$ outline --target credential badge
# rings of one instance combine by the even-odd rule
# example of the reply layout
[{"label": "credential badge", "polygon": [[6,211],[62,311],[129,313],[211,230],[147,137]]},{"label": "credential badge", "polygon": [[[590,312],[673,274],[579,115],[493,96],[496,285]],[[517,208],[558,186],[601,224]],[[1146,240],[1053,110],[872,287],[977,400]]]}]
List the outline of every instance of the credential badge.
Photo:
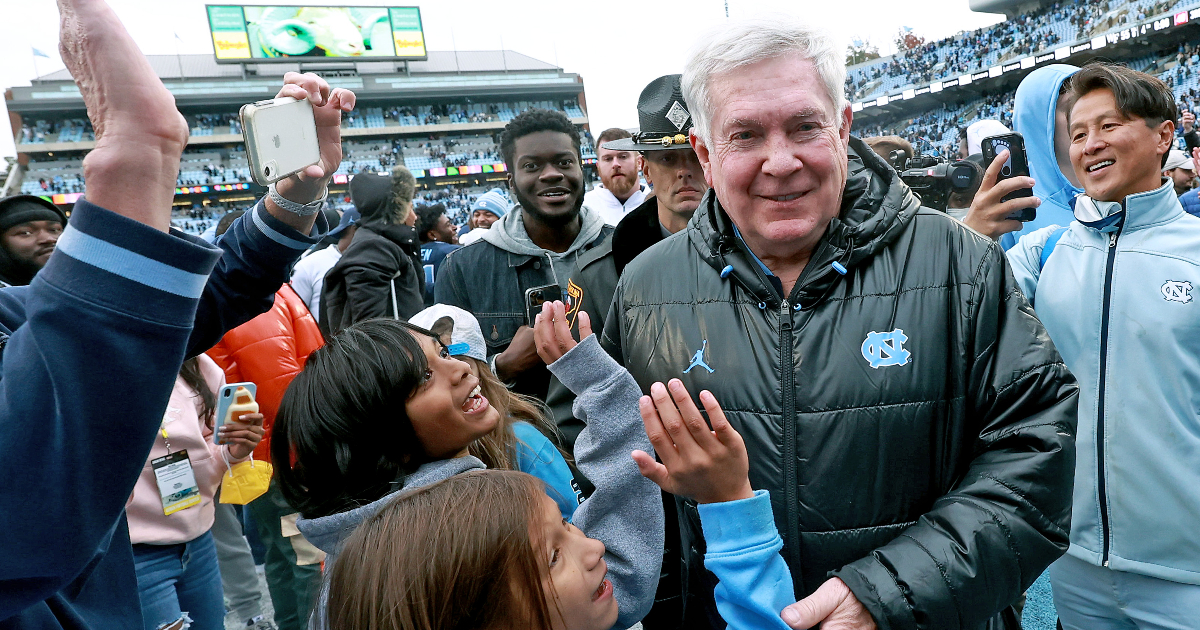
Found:
[{"label": "credential badge", "polygon": [[672,106],[666,114],[666,118],[681,132],[690,117],[690,112],[678,101],[674,101]]},{"label": "credential badge", "polygon": [[1193,287],[1189,281],[1176,281],[1168,280],[1161,286],[1161,292],[1165,300],[1177,302],[1186,304],[1192,301],[1192,296],[1189,294]]},{"label": "credential badge", "polygon": [[911,353],[903,348],[903,344],[908,340],[902,329],[896,329],[891,332],[882,333],[871,331],[861,346],[862,356],[869,362],[871,367],[876,369],[888,366],[900,366],[908,364],[911,358]]}]

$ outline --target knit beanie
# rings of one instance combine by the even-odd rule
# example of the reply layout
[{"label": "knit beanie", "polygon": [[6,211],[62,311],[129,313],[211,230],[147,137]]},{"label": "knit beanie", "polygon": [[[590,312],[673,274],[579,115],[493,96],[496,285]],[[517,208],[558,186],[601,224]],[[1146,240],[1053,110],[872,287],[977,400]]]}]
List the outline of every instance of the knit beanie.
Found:
[{"label": "knit beanie", "polygon": [[39,197],[31,195],[19,195],[0,199],[0,233],[19,224],[34,221],[57,221],[65,227],[67,223],[66,215],[51,202]]},{"label": "knit beanie", "polygon": [[356,174],[351,180],[349,187],[352,202],[361,215],[364,222],[382,221],[390,224],[391,215],[393,211],[392,200],[392,178],[388,175],[381,175],[369,172]]},{"label": "knit beanie", "polygon": [[510,206],[509,201],[500,188],[495,188],[483,194],[472,204],[471,211],[482,210],[492,213],[499,218],[503,217]]}]

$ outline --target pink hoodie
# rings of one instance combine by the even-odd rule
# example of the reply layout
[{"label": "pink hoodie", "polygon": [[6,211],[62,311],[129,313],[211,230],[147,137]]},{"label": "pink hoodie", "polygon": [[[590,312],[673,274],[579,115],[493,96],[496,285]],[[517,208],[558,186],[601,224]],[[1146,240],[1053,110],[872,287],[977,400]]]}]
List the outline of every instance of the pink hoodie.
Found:
[{"label": "pink hoodie", "polygon": [[[166,545],[188,542],[210,530],[214,521],[213,499],[226,469],[222,454],[228,447],[213,444],[212,433],[200,416],[201,400],[181,378],[177,378],[163,420],[162,428],[169,436],[164,440],[161,430],[157,435],[149,456],[126,507],[131,539],[134,544],[142,543]],[[186,448],[201,495],[201,503],[164,516],[161,497],[150,461],[167,454],[166,442],[170,443],[172,454]],[[225,384],[224,373],[208,355],[198,356],[201,373],[215,393]],[[230,458],[230,463],[241,461]]]}]

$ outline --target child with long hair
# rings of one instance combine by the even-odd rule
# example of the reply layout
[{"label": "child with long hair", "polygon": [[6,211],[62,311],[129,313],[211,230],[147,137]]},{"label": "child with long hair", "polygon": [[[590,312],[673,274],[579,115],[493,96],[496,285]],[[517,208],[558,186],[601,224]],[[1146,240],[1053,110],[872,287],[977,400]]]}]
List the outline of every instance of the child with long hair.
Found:
[{"label": "child with long hair", "polygon": [[[277,482],[288,501],[302,513],[296,525],[308,540],[327,553],[327,566],[338,566],[341,543],[359,524],[380,509],[394,491],[420,487],[469,470],[484,469],[484,462],[469,453],[473,443],[497,430],[502,415],[483,394],[483,382],[464,361],[457,360],[432,332],[409,323],[383,319],[360,322],[329,339],[326,345],[311,354],[303,371],[292,381],[281,403],[271,447]],[[592,341],[563,364],[573,377],[563,381],[584,393],[575,404],[584,417],[599,418],[592,440],[576,450],[580,466],[591,459],[591,476],[605,480],[608,491],[575,509],[572,521],[606,534],[619,551],[608,563],[613,591],[634,624],[651,606],[661,563],[663,517],[660,491],[629,465],[611,470],[596,464],[601,446],[627,452],[634,448],[651,449],[641,427],[607,421],[615,410],[637,405],[636,383]],[[549,495],[559,495],[539,480],[560,525],[569,521]],[[626,506],[639,516],[633,521],[613,518],[614,506]],[[316,626],[324,626],[323,606],[318,606]],[[619,371],[627,379],[616,383],[613,375]],[[566,349],[545,360],[555,361]]]},{"label": "child with long hair", "polygon": [[[385,531],[383,538],[373,537],[333,563],[327,612],[330,627],[448,630],[455,628],[554,628],[603,630],[630,627],[646,615],[653,601],[661,564],[664,527],[660,489],[642,476],[628,454],[634,450],[653,452],[636,411],[640,392],[632,377],[601,349],[585,312],[577,315],[582,343],[572,340],[563,303],[546,304],[534,328],[537,351],[553,373],[577,395],[574,411],[586,424],[575,445],[578,469],[594,483],[597,490],[577,508],[573,521],[565,520],[539,480],[520,473],[474,470],[434,485],[430,475],[405,487],[413,493],[375,505],[362,532]],[[499,479],[507,488],[495,488],[492,479]]]},{"label": "child with long hair", "polygon": [[[214,524],[215,498],[229,464],[247,459],[264,435],[262,413],[242,415],[244,422],[226,423],[214,430],[218,392],[225,383],[223,371],[207,355],[201,355],[184,361],[164,413],[161,426],[126,507],[136,577],[145,629],[152,630],[178,623],[182,619],[191,619],[191,627],[197,630],[217,630],[224,627],[224,610],[217,552],[211,530]],[[168,479],[167,470],[175,471]]]},{"label": "child with long hair", "polygon": [[[704,565],[720,579],[715,595],[718,609],[731,629],[811,627],[830,613],[825,608],[840,602],[833,592],[807,606],[794,603],[791,575],[779,552],[783,546],[774,523],[768,493],[750,488],[748,456],[740,435],[732,428],[710,392],[699,393],[708,418],[704,419],[681,382],[655,383],[644,398],[630,376],[599,349],[590,333],[585,312],[580,314],[583,341],[576,346],[562,321],[562,303],[554,304],[556,325],[552,334],[540,321],[535,329],[539,354],[568,386],[580,383],[571,373],[600,364],[609,377],[607,390],[625,390],[605,401],[617,403],[606,416],[591,415],[578,443],[580,467],[591,476],[604,469],[609,475],[596,475],[597,492],[580,506],[575,528],[560,518],[536,479],[516,472],[472,471],[397,495],[373,515],[344,543],[342,562],[333,567],[329,581],[328,615],[331,627],[367,630],[463,630],[472,629],[603,630],[629,627],[646,609],[625,610],[633,600],[612,597],[630,574],[613,575],[613,565],[624,560],[628,542],[615,534],[650,537],[650,531],[635,528],[645,503],[623,504],[618,499],[638,472],[665,490],[697,501],[708,547]],[[643,426],[662,463],[645,447],[627,455],[631,430],[640,433]],[[872,621],[863,609],[863,617],[827,618],[869,628]],[[604,388],[595,386],[580,391],[585,409],[596,410],[590,396]]]},{"label": "child with long hair", "polygon": [[545,435],[555,433],[555,427],[549,419],[544,405],[536,399],[512,392],[493,373],[486,360],[486,347],[479,321],[469,312],[451,305],[435,304],[414,315],[409,322],[429,330],[446,346],[450,355],[467,363],[480,382],[481,393],[500,414],[497,429],[472,443],[468,451],[491,469],[514,470],[529,473],[545,482],[548,492],[560,507],[563,517],[570,519],[583,498],[563,455]]}]

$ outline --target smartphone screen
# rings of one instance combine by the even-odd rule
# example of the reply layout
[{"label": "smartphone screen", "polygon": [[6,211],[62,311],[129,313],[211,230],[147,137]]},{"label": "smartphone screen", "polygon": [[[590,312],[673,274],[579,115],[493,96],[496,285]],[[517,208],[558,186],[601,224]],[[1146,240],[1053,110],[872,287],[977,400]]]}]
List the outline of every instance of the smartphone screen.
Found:
[{"label": "smartphone screen", "polygon": [[561,287],[556,284],[528,289],[526,292],[527,325],[533,328],[537,314],[541,312],[543,304],[546,302],[561,301],[562,297]]},{"label": "smartphone screen", "polygon": [[[1015,177],[1026,177],[1030,175],[1026,153],[1022,136],[1018,132],[983,138],[982,145],[985,165],[989,168],[997,155],[1002,151],[1009,150],[1009,157],[1001,168],[998,182]],[[1025,222],[1032,221],[1036,216],[1036,208],[1025,208],[1008,217]],[[1001,202],[1019,198],[1032,197],[1033,193],[1032,188],[1021,188],[1004,196]]]}]

